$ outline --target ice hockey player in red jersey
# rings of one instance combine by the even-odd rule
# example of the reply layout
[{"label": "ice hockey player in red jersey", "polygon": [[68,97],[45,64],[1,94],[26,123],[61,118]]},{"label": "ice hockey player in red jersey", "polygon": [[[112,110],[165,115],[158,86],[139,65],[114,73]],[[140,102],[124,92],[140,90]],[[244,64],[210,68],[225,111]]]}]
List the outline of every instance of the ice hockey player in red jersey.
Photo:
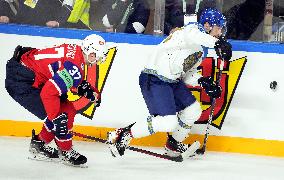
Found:
[{"label": "ice hockey player in red jersey", "polygon": [[[15,49],[14,56],[7,62],[6,69],[6,74],[5,87],[10,96],[22,106],[42,120],[45,120],[41,132],[37,135],[32,130],[32,139],[30,145],[30,151],[35,159],[54,160],[59,158],[64,163],[77,166],[87,163],[87,158],[76,151],[72,148],[72,136],[71,132],[76,111],[72,103],[67,98],[67,92],[71,90],[81,96],[85,97],[99,106],[100,100],[100,94],[98,90],[93,87],[84,79],[85,69],[85,65],[91,66],[99,62],[104,62],[107,49],[105,40],[100,36],[93,34],[88,36],[83,40],[81,45],[70,44],[66,44],[44,49],[39,49],[19,46]],[[55,140],[58,150],[47,145],[53,140]]]}]

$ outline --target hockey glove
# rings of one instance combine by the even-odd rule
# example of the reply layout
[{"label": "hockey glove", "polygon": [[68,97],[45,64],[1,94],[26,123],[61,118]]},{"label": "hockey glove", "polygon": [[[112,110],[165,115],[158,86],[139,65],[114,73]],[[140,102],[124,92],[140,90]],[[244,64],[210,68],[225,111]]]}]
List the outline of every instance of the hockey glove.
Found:
[{"label": "hockey glove", "polygon": [[202,77],[198,79],[198,82],[203,89],[204,89],[208,96],[210,96],[212,98],[219,98],[221,96],[221,92],[222,90],[220,86],[215,84],[215,83],[212,79],[211,77]]},{"label": "hockey glove", "polygon": [[68,97],[67,93],[63,93],[62,95],[61,93],[60,100],[61,102],[65,102],[68,98]]},{"label": "hockey glove", "polygon": [[230,43],[225,39],[226,38],[222,36],[217,40],[219,41],[216,41],[214,48],[218,57],[222,58],[224,60],[229,61],[231,59],[232,55],[232,47]]},{"label": "hockey glove", "polygon": [[99,92],[92,89],[91,85],[90,84],[90,83],[85,80],[84,79],[80,85],[79,85],[77,89],[78,95],[83,96],[90,100],[91,102],[95,102],[96,103],[96,107],[98,107],[100,104],[100,98],[97,99],[97,96],[99,96]]}]

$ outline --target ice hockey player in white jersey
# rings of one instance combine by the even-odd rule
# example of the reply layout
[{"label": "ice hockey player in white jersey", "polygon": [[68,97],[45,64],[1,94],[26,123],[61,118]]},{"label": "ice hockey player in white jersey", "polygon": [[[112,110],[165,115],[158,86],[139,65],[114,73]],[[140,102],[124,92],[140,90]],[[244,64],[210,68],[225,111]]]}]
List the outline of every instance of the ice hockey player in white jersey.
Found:
[{"label": "ice hockey player in white jersey", "polygon": [[[156,46],[151,57],[139,77],[139,83],[142,94],[150,114],[146,121],[142,122],[137,122],[124,128],[120,128],[108,133],[108,139],[109,147],[113,156],[122,156],[131,139],[138,138],[151,135],[157,132],[170,132],[165,147],[165,154],[174,157],[178,157],[187,151],[192,146],[182,143],[188,136],[192,125],[200,118],[202,111],[200,104],[187,87],[187,85],[202,86],[208,95],[214,98],[218,98],[221,93],[221,88],[214,83],[213,79],[207,77],[203,77],[197,72],[197,68],[206,54],[206,48],[215,48],[216,54],[226,60],[230,60],[232,52],[230,43],[225,40],[223,36],[226,29],[226,19],[218,10],[210,8],[203,11],[199,23],[193,23],[178,29],[167,37],[163,42]],[[200,142],[194,142],[193,154],[200,146]]]}]

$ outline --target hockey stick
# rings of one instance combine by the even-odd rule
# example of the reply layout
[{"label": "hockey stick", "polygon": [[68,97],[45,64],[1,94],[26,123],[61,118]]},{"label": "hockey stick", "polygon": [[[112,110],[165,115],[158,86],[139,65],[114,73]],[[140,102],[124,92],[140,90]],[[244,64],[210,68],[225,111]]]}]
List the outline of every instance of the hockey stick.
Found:
[{"label": "hockey stick", "polygon": [[[181,162],[183,161],[183,157],[181,155],[176,157],[172,157],[167,155],[161,154],[146,150],[130,146],[128,146],[127,149],[137,152],[145,154],[156,157],[163,159],[177,162]],[[97,142],[106,143],[107,141],[108,140],[98,138],[96,137],[91,136],[82,134],[81,133],[73,132],[72,132],[73,135],[87,139],[93,140]]]},{"label": "hockey stick", "polygon": [[[211,98],[213,99],[212,101],[211,108],[208,121],[207,124],[206,131],[204,137],[202,148],[198,149],[196,152],[197,154],[202,155],[205,153],[207,141],[208,141],[209,129],[210,126],[213,120],[215,105],[216,107],[216,98]],[[221,56],[220,58],[221,59],[220,68],[216,82],[216,85],[219,86],[220,84],[221,77],[224,65],[224,60]]]}]

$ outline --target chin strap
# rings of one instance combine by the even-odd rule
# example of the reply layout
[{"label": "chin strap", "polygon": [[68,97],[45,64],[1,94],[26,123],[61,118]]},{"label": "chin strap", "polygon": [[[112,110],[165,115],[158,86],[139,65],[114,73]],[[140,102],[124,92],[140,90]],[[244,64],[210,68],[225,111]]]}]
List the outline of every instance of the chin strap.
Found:
[{"label": "chin strap", "polygon": [[212,32],[213,27],[211,25],[210,28],[208,32],[206,30],[204,31],[208,34],[210,34],[211,30]]}]

